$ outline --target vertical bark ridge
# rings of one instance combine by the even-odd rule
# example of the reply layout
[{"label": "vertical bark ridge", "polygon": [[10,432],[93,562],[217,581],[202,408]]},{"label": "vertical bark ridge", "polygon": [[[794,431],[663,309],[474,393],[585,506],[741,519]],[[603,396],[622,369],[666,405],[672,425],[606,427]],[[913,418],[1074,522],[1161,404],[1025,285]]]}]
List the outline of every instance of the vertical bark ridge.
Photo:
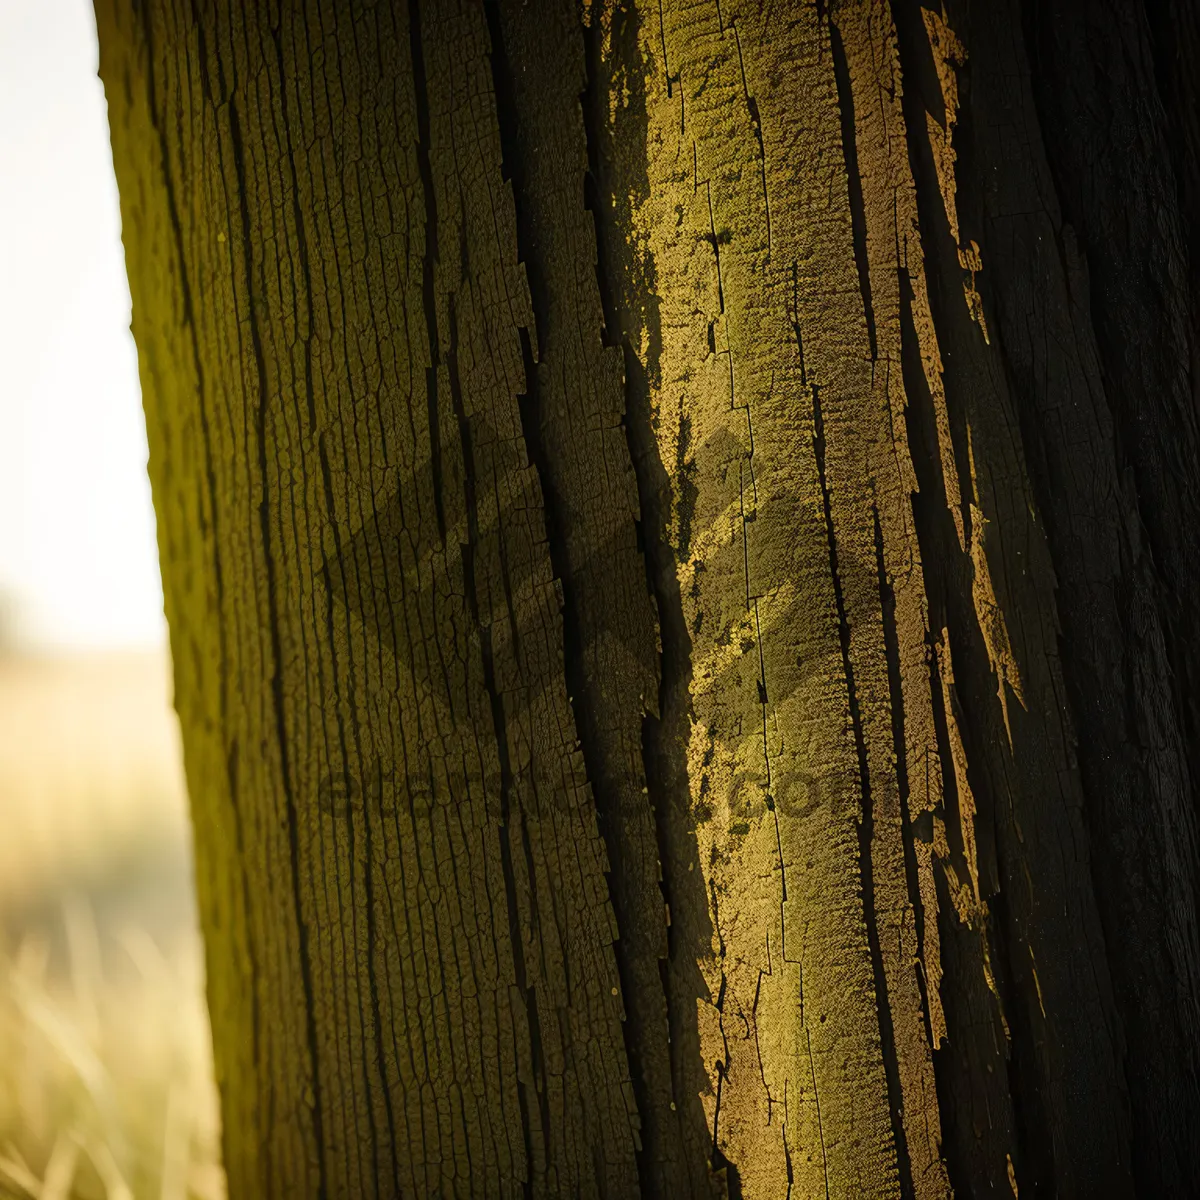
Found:
[{"label": "vertical bark ridge", "polygon": [[[687,778],[686,749],[692,673],[692,638],[684,617],[671,530],[674,507],[669,467],[655,433],[651,398],[660,374],[659,289],[652,260],[636,251],[627,238],[636,208],[647,199],[651,184],[648,165],[648,91],[653,76],[646,46],[647,29],[657,29],[657,19],[634,4],[601,2],[588,11],[584,38],[586,85],[582,97],[589,170],[586,193],[596,233],[596,273],[604,321],[603,342],[621,349],[624,381],[625,433],[635,477],[640,515],[636,535],[657,614],[660,652],[657,693],[648,697],[641,725],[641,754],[656,830],[668,916],[667,958],[658,965],[667,1003],[668,1051],[673,1106],[683,1158],[677,1175],[667,1180],[666,1195],[738,1196],[738,1170],[713,1151],[711,1126],[702,1101],[712,1084],[702,1059],[697,1016],[699,1003],[713,1000],[699,963],[710,953],[715,929],[700,865],[696,818],[691,809]],[[613,108],[609,97],[622,95],[623,105]]]},{"label": "vertical bark ridge", "polygon": [[[802,540],[812,566],[821,571],[816,504],[804,520],[783,475],[767,472],[791,457],[781,451],[785,425],[761,410],[764,398],[782,413],[796,367],[789,322],[786,340],[773,342],[755,305],[767,255],[787,254],[796,218],[774,202],[769,247],[760,166],[766,162],[768,201],[778,176],[792,165],[779,146],[778,111],[805,111],[764,84],[761,31],[743,12],[698,5],[665,6],[646,50],[652,62],[649,146],[663,146],[652,159],[650,197],[636,219],[647,231],[659,285],[662,343],[652,404],[662,456],[670,462],[686,424],[697,492],[684,545],[679,492],[671,495],[671,533],[683,606],[694,648],[689,748],[689,800],[696,815],[717,940],[703,968],[713,1000],[701,1008],[701,1044],[713,1087],[707,1107],[717,1152],[735,1169],[742,1195],[754,1195],[788,1180],[799,1194],[860,1178],[871,1188],[888,1187],[886,1102],[881,1105],[881,1162],[847,1143],[842,1091],[828,1076],[829,1018],[843,1036],[854,1017],[825,1007],[838,985],[809,972],[803,927],[792,916],[808,888],[790,867],[796,810],[809,801],[803,766],[791,755],[772,761],[779,739],[778,711],[794,702],[796,649],[785,649],[797,595],[787,587],[797,572],[772,568],[761,547],[790,519],[807,531]],[[802,989],[806,1017],[826,1035],[805,1037],[785,1014]],[[744,161],[744,194],[732,183],[732,168]],[[853,747],[845,746],[844,779],[852,778]],[[802,61],[793,44],[769,50]],[[858,902],[852,890],[845,897],[847,916]],[[868,1125],[852,1135],[871,1145]],[[665,45],[666,61],[656,61],[656,40]],[[757,120],[743,99],[755,95]]]},{"label": "vertical bark ridge", "polygon": [[425,243],[422,259],[422,298],[430,363],[426,369],[426,385],[430,439],[430,459],[433,497],[436,508],[439,535],[443,540],[446,536],[438,413],[438,375],[441,362],[436,296],[436,263],[438,256],[438,229],[437,202],[430,159],[430,126],[428,81],[423,52],[419,6],[415,0],[409,5],[409,47],[412,65],[417,131],[416,156],[424,205]]},{"label": "vertical bark ridge", "polygon": [[[266,367],[255,294],[254,241],[247,196],[245,151],[236,107],[229,110],[229,144],[237,197],[244,287],[243,303],[259,400],[252,413],[261,496],[257,505],[258,558],[265,571],[265,623],[268,631],[270,657],[262,666],[269,674],[271,733],[278,758],[279,777],[284,804],[292,894],[296,924],[298,962],[302,987],[305,1043],[312,1069],[314,1135],[318,1148],[316,1193],[324,1200],[328,1186],[321,1121],[321,1078],[316,1066],[318,1059],[309,929],[301,894],[300,852],[297,840],[298,816],[292,764],[289,751],[278,584],[273,546],[274,540],[267,421],[268,392]],[[275,520],[283,520],[282,506],[276,503]]]},{"label": "vertical bark ridge", "polygon": [[1007,1185],[1006,1158],[1017,1153],[1008,1083],[1009,1032],[989,961],[992,917],[987,902],[994,889],[996,873],[984,864],[978,898],[969,890],[967,864],[961,854],[969,827],[979,839],[988,840],[974,809],[959,792],[970,788],[967,763],[978,759],[967,753],[951,680],[941,669],[949,664],[948,607],[953,596],[969,594],[970,582],[951,512],[942,500],[941,458],[933,398],[929,394],[912,307],[913,292],[904,269],[901,273],[901,355],[908,402],[906,425],[919,490],[913,496],[914,528],[926,562],[930,626],[927,663],[935,752],[924,761],[938,803],[923,811],[910,807],[913,851],[919,863],[925,939],[932,939],[938,950],[923,956],[937,1087],[945,1139],[944,1147],[951,1181],[971,1180],[995,1190]]},{"label": "vertical bark ridge", "polygon": [[[879,930],[881,987],[893,1027],[897,1120],[901,1113],[914,1193],[945,1196],[949,1191],[932,1054],[945,1038],[938,900],[934,871],[944,837],[943,761],[939,755],[928,665],[933,639],[924,579],[923,548],[914,520],[912,497],[918,486],[905,413],[912,400],[908,389],[914,381],[931,403],[940,479],[936,490],[960,540],[964,535],[957,467],[944,394],[936,333],[928,309],[920,237],[905,149],[909,134],[898,102],[902,89],[894,30],[886,7],[868,3],[838,3],[829,7],[830,37],[843,115],[843,136],[856,142],[845,158],[857,168],[861,227],[856,255],[869,281],[875,336],[870,388],[877,416],[873,426],[864,421],[860,435],[870,508],[859,520],[870,541],[862,553],[874,564],[875,589],[861,598],[852,623],[871,633],[858,635],[860,668],[876,701],[867,711],[875,822],[870,857],[875,880],[872,901]],[[920,380],[910,381],[905,362],[903,330],[905,299],[920,321]]]},{"label": "vertical bark ridge", "polygon": [[[649,192],[632,213],[645,273],[654,272],[659,334],[640,338],[660,459],[680,464],[666,503],[679,592],[693,650],[687,801],[697,821],[717,941],[701,961],[712,1000],[699,1011],[716,1152],[735,1169],[743,1195],[759,1194],[776,1180],[798,1192],[849,1187],[869,1195],[901,1193],[876,1004],[859,1013],[846,996],[875,995],[868,924],[859,887],[831,908],[831,896],[859,874],[861,792],[868,789],[871,875],[888,930],[888,963],[906,1033],[895,1074],[934,1097],[930,1055],[913,955],[893,957],[892,929],[912,938],[886,670],[874,670],[873,640],[886,664],[873,534],[874,497],[855,456],[872,423],[873,364],[853,224],[816,216],[831,153],[844,155],[828,35],[811,10],[768,25],[765,6],[662,5],[643,25],[642,54],[651,69],[647,79]],[[798,460],[794,449],[815,382],[834,416],[825,418],[830,501],[850,633],[852,668],[871,680],[861,735],[871,774],[861,771],[851,731],[816,459]],[[922,1123],[921,1194],[939,1194],[936,1116],[927,1102],[906,1103],[904,1119]],[[848,1117],[869,1093],[884,1099],[869,1121]],[[906,628],[904,646],[926,674],[923,637],[911,641]],[[834,1061],[861,1081],[851,1088],[836,1083]],[[859,303],[840,301],[844,273]],[[848,182],[841,172],[840,197],[849,215]],[[802,831],[819,814],[827,832]],[[800,129],[778,116],[805,113]],[[848,1044],[864,1056],[849,1067]]]},{"label": "vertical bark ridge", "polygon": [[[647,1195],[671,1195],[686,1165],[680,1124],[686,1117],[672,1077],[663,963],[667,956],[668,914],[660,881],[659,836],[642,753],[642,723],[658,701],[657,629],[637,534],[640,501],[624,428],[628,420],[621,349],[601,340],[605,320],[596,272],[597,244],[594,218],[584,207],[588,153],[580,96],[586,89],[585,45],[573,7],[530,9],[504,3],[489,8],[505,140],[505,159],[516,193],[519,250],[531,283],[537,339],[536,392],[527,408],[531,444],[537,445],[547,499],[552,559],[564,587],[567,676],[609,855],[610,883],[619,933],[616,950],[622,977],[626,1041],[641,1121],[641,1181]],[[514,72],[509,62],[547,65]]]},{"label": "vertical bark ridge", "polygon": [[[483,14],[431,1],[404,13],[350,6],[303,15],[290,6],[195,12],[186,3],[144,6],[155,48],[136,42],[125,5],[100,6],[125,227],[164,231],[167,261],[128,239],[168,600],[200,853],[201,901],[208,930],[217,1064],[226,1106],[226,1163],[234,1195],[403,1195],[501,1193],[620,1195],[636,1193],[635,1132],[604,872],[607,865],[564,682],[561,627],[536,475],[525,452],[517,398],[528,390],[519,330],[535,327],[519,265],[511,196],[500,179],[500,146]],[[211,466],[181,440],[202,426],[210,433]],[[191,546],[199,534],[212,548],[203,576]],[[165,128],[160,164],[140,151]],[[149,92],[149,54],[161,85]]]},{"label": "vertical bark ridge", "polygon": [[830,48],[837,87],[838,105],[842,128],[842,139],[856,266],[872,362],[878,358],[878,350],[873,303],[871,297],[871,281],[867,247],[867,235],[863,195],[863,184],[859,167],[853,90],[851,86],[845,50],[837,24],[831,21],[829,25]]},{"label": "vertical bark ridge", "polygon": [[[1045,525],[1035,484],[1041,441],[1022,414],[1024,378],[1013,370],[1023,344],[1044,345],[1041,331],[1058,318],[1052,291],[1012,289],[1011,263],[1055,255],[1053,238],[1037,241],[1047,204],[1036,159],[1013,154],[1035,135],[1013,93],[1027,76],[1011,60],[1015,26],[996,11],[967,21],[956,6],[937,14],[902,2],[895,5],[908,84],[902,101],[910,130],[926,125],[928,136],[908,143],[930,283],[931,310],[942,348],[947,399],[968,512],[965,569],[945,540],[931,539],[926,553],[946,581],[940,598],[958,681],[950,697],[973,784],[985,959],[1009,1035],[1009,1091],[1019,1144],[1013,1154],[1017,1184],[1085,1194],[1098,1186],[1120,1195],[1129,1187],[1129,1133],[1119,1064],[1123,1050],[1089,866],[1082,786],[1060,655],[1058,596],[1074,582],[1067,570],[1056,572],[1053,518]],[[955,1053],[952,1027],[945,1083],[961,1091],[993,1051]],[[956,1120],[954,1159],[974,1160],[986,1146]],[[992,1178],[1004,1139],[989,1139]],[[962,987],[954,1009],[969,1012],[970,988]],[[964,604],[962,570],[966,569],[971,605]],[[983,177],[1001,182],[992,192],[979,186]],[[1065,331],[1055,345],[1068,348],[1075,339]]]},{"label": "vertical bark ridge", "polygon": [[[862,798],[859,820],[859,868],[868,946],[870,951],[881,1046],[902,1197],[914,1195],[913,1171],[903,1124],[904,1105],[900,1082],[895,1035],[880,944],[873,867],[874,812],[868,754],[851,653],[851,636],[843,589],[826,467],[826,442],[818,386],[814,383],[811,389],[813,404],[813,442],[828,548],[841,654],[842,675],[845,681],[848,710],[858,764],[858,775]],[[864,245],[862,252],[862,270],[866,270]],[[878,515],[875,511],[872,522],[878,527]],[[835,64],[841,51],[834,50]],[[877,350],[872,343],[872,360]]]}]

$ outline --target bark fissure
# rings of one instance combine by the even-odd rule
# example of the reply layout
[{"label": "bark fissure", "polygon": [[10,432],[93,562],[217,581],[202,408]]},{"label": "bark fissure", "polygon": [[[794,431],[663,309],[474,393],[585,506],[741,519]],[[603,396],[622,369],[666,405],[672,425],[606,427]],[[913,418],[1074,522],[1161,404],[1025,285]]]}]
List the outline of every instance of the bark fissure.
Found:
[{"label": "bark fissure", "polygon": [[[585,202],[595,229],[597,283],[603,320],[602,343],[619,349],[622,357],[623,432],[633,469],[638,505],[637,548],[644,564],[646,592],[652,597],[657,628],[657,679],[641,720],[639,749],[654,826],[654,842],[661,868],[658,885],[667,914],[666,953],[659,961],[659,977],[666,1003],[670,1119],[677,1121],[683,1152],[712,1143],[696,1093],[702,1076],[695,1004],[705,988],[690,963],[709,943],[708,903],[697,867],[698,851],[691,819],[685,747],[689,722],[692,652],[670,537],[671,486],[654,430],[651,403],[652,374],[659,366],[661,343],[652,259],[630,264],[621,221],[631,211],[630,187],[647,187],[645,168],[635,156],[645,153],[646,101],[640,38],[642,17],[635,4],[594,1],[583,25],[585,85],[580,97],[587,154]],[[647,1179],[651,1194],[669,1195],[681,1187],[694,1196],[716,1195],[717,1181],[707,1166],[685,1159],[675,1176],[663,1170]],[[604,89],[619,77],[628,90],[627,127],[613,124]]]},{"label": "bark fissure", "polygon": [[[1000,1153],[1012,1153],[1022,1171],[1021,1186],[1036,1187],[1038,1178],[1024,1166],[1033,1158],[1026,1140],[1046,1127],[1036,1119],[1037,1092],[1024,1082],[1032,1064],[1024,1058],[1018,1065],[1010,1052],[1007,1019],[1013,1001],[998,963],[994,1004],[980,962],[982,941],[991,937],[1000,958],[999,913],[982,914],[983,928],[963,930],[954,899],[962,865],[962,813],[949,730],[935,648],[944,628],[955,645],[974,619],[956,599],[970,594],[967,558],[963,555],[951,511],[939,498],[945,495],[933,404],[926,383],[912,311],[912,286],[902,272],[900,294],[902,362],[909,404],[906,410],[907,436],[919,489],[913,496],[914,527],[926,566],[932,644],[929,650],[930,690],[941,770],[947,856],[954,856],[951,868],[940,854],[935,860],[939,932],[952,964],[963,955],[965,970],[946,969],[942,987],[949,1042],[935,1057],[935,1072],[946,1130],[946,1152],[952,1179],[990,1179],[996,1187],[1002,1181]],[[963,1119],[970,1096],[993,1113],[989,1142],[982,1147]],[[992,820],[993,807],[986,789],[979,799],[979,825],[985,829]],[[960,731],[967,744],[968,763],[975,761],[969,727]],[[931,818],[928,838],[936,846],[937,815]],[[1017,1095],[1025,1095],[1025,1108],[1017,1114]],[[936,320],[937,288],[930,289]],[[986,1022],[974,1013],[983,1006]],[[990,885],[984,899],[991,904]],[[918,177],[918,203],[922,193]]]},{"label": "bark fissure", "polygon": [[[220,552],[222,524],[214,501],[218,488],[209,415],[204,399],[208,395],[203,355],[201,349],[190,274],[186,268],[184,227],[180,212],[164,113],[160,109],[156,79],[156,51],[150,5],[143,6],[137,25],[145,60],[146,102],[160,168],[166,210],[181,297],[181,318],[200,403],[196,406],[203,450],[204,473],[209,503],[198,506],[201,536],[207,540],[211,528],[212,553],[209,559],[218,611],[224,608],[225,593]],[[239,786],[240,745],[235,738],[225,752],[225,767],[237,854],[240,890],[246,913],[252,912],[250,871]],[[261,1069],[263,1062],[259,1006],[251,1003],[251,1059]],[[221,677],[217,718],[223,729],[226,724],[229,705],[227,677]],[[246,951],[250,966],[251,988],[259,973],[258,951],[251,933],[247,939]],[[226,626],[222,620],[217,627],[217,644],[222,662],[229,658]],[[198,56],[207,64],[204,29],[198,29]],[[207,72],[201,71],[202,87],[208,88]],[[176,695],[175,705],[186,704],[186,697]],[[177,692],[181,673],[177,665],[175,675]],[[169,614],[172,600],[164,596]]]},{"label": "bark fissure", "polygon": [[902,667],[896,616],[896,597],[886,566],[883,532],[877,508],[872,510],[879,594],[892,720],[892,744],[902,825],[903,855],[908,898],[913,910],[917,950],[917,976],[921,1002],[921,1013],[929,1046],[936,1050],[937,1043],[931,1023],[925,962],[925,915],[914,843],[915,835],[911,810]]},{"label": "bark fissure", "polygon": [[497,686],[491,628],[481,620],[478,587],[474,563],[480,539],[475,458],[469,423],[457,382],[457,325],[453,298],[450,303],[450,360],[453,364],[451,394],[461,442],[467,540],[460,548],[463,565],[465,589],[472,620],[479,631],[484,686],[489,703],[492,729],[496,742],[500,768],[498,837],[516,986],[524,1004],[529,1025],[533,1075],[532,1081],[518,1075],[516,1083],[527,1167],[522,1192],[531,1197],[536,1179],[536,1157],[529,1111],[528,1087],[532,1084],[542,1117],[542,1131],[549,1129],[544,1110],[544,1089],[539,1082],[540,1038],[534,992],[528,978],[525,956],[525,935],[522,929],[512,845],[513,808],[512,803],[513,777],[502,696]]},{"label": "bark fissure", "polygon": [[309,1061],[309,1076],[314,1098],[313,1111],[314,1131],[318,1147],[317,1195],[324,1200],[328,1194],[322,1125],[322,1086],[308,927],[302,890],[299,839],[300,824],[290,760],[286,703],[283,688],[283,649],[280,634],[280,614],[272,535],[269,486],[270,470],[267,429],[269,394],[265,359],[254,299],[253,231],[247,199],[243,144],[236,104],[229,105],[229,125],[234,168],[238,189],[249,330],[258,386],[255,426],[260,494],[257,510],[263,569],[265,573],[271,659],[270,693],[281,775],[291,873],[291,888],[298,939],[298,952],[305,1009],[305,1031]]},{"label": "bark fissure", "polygon": [[855,261],[872,361],[878,358],[877,332],[871,285],[862,179],[859,167],[854,102],[845,50],[837,23],[831,19],[828,25],[831,55],[836,83],[847,184]]},{"label": "bark fissure", "polygon": [[903,1104],[890,1003],[880,947],[872,857],[872,843],[875,829],[874,802],[863,722],[855,680],[851,629],[847,614],[826,462],[826,439],[819,384],[810,384],[813,420],[813,448],[828,547],[830,576],[835,607],[843,677],[858,771],[860,810],[858,818],[858,848],[861,898],[874,982],[880,1043],[888,1089],[888,1103],[902,1196],[913,1196],[913,1180],[902,1113]]},{"label": "bark fissure", "polygon": [[438,253],[438,216],[430,153],[430,126],[429,97],[422,41],[420,6],[417,0],[408,0],[410,46],[417,125],[416,153],[424,206],[424,252],[422,260],[422,290],[429,357],[425,380],[427,399],[433,493],[439,534],[444,543],[446,536],[438,410],[438,377],[441,361],[437,311],[435,276]]},{"label": "bark fissure", "polygon": [[[538,381],[539,369],[528,330],[520,330],[527,389],[518,402],[525,444],[539,479],[544,501],[544,519],[552,569],[562,589],[564,667],[583,758],[609,854],[609,889],[617,919],[618,937],[614,947],[625,1008],[622,1031],[631,1066],[631,1081],[639,1114],[649,1110],[640,1052],[644,1033],[640,999],[633,985],[626,946],[633,935],[631,915],[623,889],[613,886],[613,864],[619,870],[623,855],[619,841],[620,797],[609,792],[603,761],[605,750],[591,693],[596,682],[586,675],[587,654],[564,525],[571,517],[556,487],[542,430],[545,415]],[[491,43],[491,66],[496,97],[505,174],[512,186],[517,226],[517,252],[529,285],[537,346],[547,346],[550,302],[542,264],[536,254],[536,233],[529,227],[527,181],[521,168],[519,112],[503,33],[499,0],[488,0],[485,6]],[[637,1156],[643,1192],[648,1188],[647,1162],[659,1150],[653,1139],[643,1138]]]}]

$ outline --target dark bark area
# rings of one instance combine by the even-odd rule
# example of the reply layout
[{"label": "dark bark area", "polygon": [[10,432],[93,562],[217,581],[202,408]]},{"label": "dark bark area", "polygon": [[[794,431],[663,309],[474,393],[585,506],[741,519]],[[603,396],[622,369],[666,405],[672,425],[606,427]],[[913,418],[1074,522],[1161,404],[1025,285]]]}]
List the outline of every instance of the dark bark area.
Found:
[{"label": "dark bark area", "polygon": [[[1186,1194],[1200,1153],[1200,943],[1197,943],[1195,665],[1198,660],[1193,599],[1200,559],[1196,536],[1200,446],[1191,369],[1196,314],[1189,290],[1182,199],[1168,153],[1169,118],[1156,85],[1146,16],[1139,6],[1027,3],[1022,11],[994,15],[1023,29],[1007,60],[995,25],[961,30],[977,46],[970,69],[972,80],[989,70],[1007,79],[1026,128],[1041,134],[1017,170],[1011,144],[982,136],[994,127],[977,81],[973,179],[995,181],[979,198],[984,234],[998,244],[1024,219],[1023,253],[998,259],[991,286],[1007,346],[1033,482],[1055,561],[1065,678],[1074,714],[1092,868],[1124,1038],[1122,1071],[1131,1112],[1133,1168],[1140,1187],[1152,1194]],[[1009,214],[1039,207],[1038,228],[1026,219]],[[1040,179],[1037,189],[1021,196],[1017,180]]]}]

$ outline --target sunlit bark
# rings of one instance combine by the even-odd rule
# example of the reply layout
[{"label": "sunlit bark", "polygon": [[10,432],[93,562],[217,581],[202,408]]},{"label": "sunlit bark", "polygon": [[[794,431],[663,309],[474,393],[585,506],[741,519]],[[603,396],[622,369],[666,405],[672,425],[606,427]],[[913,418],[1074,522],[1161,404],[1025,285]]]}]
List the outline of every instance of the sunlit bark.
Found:
[{"label": "sunlit bark", "polygon": [[1192,242],[1197,127],[1172,46],[1196,37],[1172,4],[1111,5],[1113,32],[1087,5],[741,2],[233,3],[98,0],[101,52],[122,208],[189,788],[231,1196],[706,1196],[1188,1195],[1200,1179],[1196,814],[1198,633],[1188,600],[1200,586]]}]

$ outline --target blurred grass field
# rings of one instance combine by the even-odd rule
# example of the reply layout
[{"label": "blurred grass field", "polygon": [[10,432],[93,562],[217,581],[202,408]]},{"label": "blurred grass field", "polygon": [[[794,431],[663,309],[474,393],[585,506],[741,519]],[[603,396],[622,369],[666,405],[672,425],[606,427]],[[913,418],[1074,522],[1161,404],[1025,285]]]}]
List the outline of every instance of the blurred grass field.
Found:
[{"label": "blurred grass field", "polygon": [[226,1192],[219,1162],[219,1127],[192,882],[190,838],[166,650],[112,649],[163,646],[165,631],[142,411],[104,93],[97,75],[98,44],[91,0],[0,0],[0,459],[0,1199],[215,1200]]},{"label": "blurred grass field", "polygon": [[175,717],[169,706],[169,667],[165,652],[133,652],[0,657],[0,1114],[0,1196],[90,1200],[217,1200],[226,1194],[219,1162],[219,1117],[203,988],[203,959],[193,896],[190,838]]}]

